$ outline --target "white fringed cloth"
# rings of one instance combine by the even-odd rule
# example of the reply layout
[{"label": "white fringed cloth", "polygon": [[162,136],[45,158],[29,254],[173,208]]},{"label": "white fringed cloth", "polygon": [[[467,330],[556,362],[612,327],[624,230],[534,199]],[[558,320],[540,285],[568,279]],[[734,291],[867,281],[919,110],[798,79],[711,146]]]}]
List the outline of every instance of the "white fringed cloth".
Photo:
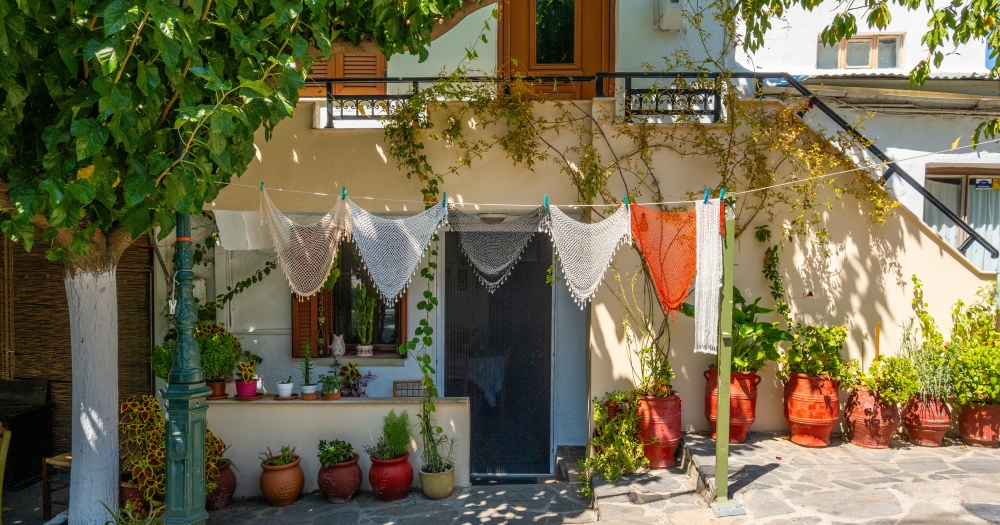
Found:
[{"label": "white fringed cloth", "polygon": [[450,206],[448,220],[450,231],[458,237],[460,246],[482,284],[492,293],[508,278],[526,246],[539,230],[546,215],[544,207],[540,207],[522,216],[497,223],[488,223]]},{"label": "white fringed cloth", "polygon": [[571,218],[556,207],[551,207],[548,226],[567,285],[575,301],[582,309],[588,300],[592,298],[601,282],[615,252],[621,243],[631,243],[631,215],[628,206],[620,206],[614,213],[598,223],[582,223]]},{"label": "white fringed cloth", "polygon": [[695,204],[697,220],[697,271],[695,281],[695,298],[694,307],[695,329],[695,352],[717,354],[720,307],[720,292],[723,274],[722,238],[720,234],[720,199],[714,199],[705,203],[700,201]]}]

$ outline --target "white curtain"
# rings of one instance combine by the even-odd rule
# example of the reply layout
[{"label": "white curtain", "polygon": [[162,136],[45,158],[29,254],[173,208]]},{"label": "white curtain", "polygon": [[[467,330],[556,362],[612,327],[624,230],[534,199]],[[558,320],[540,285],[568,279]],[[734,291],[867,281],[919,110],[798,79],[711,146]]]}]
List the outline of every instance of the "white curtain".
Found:
[{"label": "white curtain", "polygon": [[[957,248],[961,242],[960,230],[954,222],[947,218],[943,212],[925,200],[924,206],[923,221],[929,226],[945,241]],[[964,184],[958,183],[954,184],[936,181],[928,179],[925,183],[925,188],[935,197],[956,214],[960,215],[962,192]]]},{"label": "white curtain", "polygon": [[[1000,190],[986,189],[979,190],[973,188],[969,190],[968,208],[968,221],[971,227],[988,242],[995,247],[1000,247]],[[986,271],[998,271],[1000,267],[1000,259],[992,259],[987,251],[977,241],[973,243],[966,253],[967,258],[980,269]]]}]

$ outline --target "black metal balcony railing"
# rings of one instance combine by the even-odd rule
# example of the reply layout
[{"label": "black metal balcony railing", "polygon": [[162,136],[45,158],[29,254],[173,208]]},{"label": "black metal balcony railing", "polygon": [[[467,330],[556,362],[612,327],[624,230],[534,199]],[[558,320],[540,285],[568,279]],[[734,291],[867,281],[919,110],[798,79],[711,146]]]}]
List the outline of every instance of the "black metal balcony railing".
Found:
[{"label": "black metal balcony railing", "polygon": [[[542,84],[571,82],[594,83],[596,97],[604,97],[614,89],[621,89],[624,102],[624,112],[627,117],[645,119],[653,117],[692,118],[712,123],[721,119],[724,112],[721,89],[723,77],[754,82],[754,93],[768,80],[782,83],[810,101],[811,106],[819,110],[838,126],[866,145],[866,150],[887,168],[881,176],[884,181],[894,175],[918,192],[922,197],[960,228],[968,236],[958,250],[964,255],[972,243],[978,243],[996,260],[1000,255],[1000,251],[986,240],[963,219],[945,205],[890,158],[877,146],[789,73],[768,73],[738,72],[729,74],[685,72],[674,73],[634,72],[602,72],[589,77],[544,77],[524,79]],[[397,77],[393,78],[332,78],[307,80],[306,87],[325,87],[326,111],[324,128],[334,128],[334,121],[345,120],[378,119],[387,115],[404,104],[422,85],[440,81],[439,77]],[[360,84],[386,85],[386,91],[399,91],[394,94],[336,94],[335,86],[348,87]],[[496,81],[491,77],[471,77],[462,79],[466,82]],[[665,87],[657,81],[670,81]],[[389,86],[406,86],[391,90]],[[637,82],[646,86],[635,87]]]}]

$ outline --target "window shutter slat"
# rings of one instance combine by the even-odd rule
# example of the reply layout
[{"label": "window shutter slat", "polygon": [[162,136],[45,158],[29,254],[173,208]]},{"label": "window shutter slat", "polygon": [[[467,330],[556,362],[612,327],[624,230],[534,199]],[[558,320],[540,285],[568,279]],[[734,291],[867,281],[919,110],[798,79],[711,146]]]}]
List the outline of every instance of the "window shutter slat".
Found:
[{"label": "window shutter slat", "polygon": [[303,357],[302,346],[307,341],[311,346],[313,356],[317,356],[318,320],[318,304],[316,295],[301,300],[292,293],[292,357]]}]

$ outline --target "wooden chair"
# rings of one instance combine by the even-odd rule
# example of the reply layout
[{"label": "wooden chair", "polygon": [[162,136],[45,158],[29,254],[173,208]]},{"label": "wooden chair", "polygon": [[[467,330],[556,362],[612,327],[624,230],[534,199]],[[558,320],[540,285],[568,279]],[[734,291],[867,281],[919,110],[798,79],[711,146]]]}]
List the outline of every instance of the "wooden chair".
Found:
[{"label": "wooden chair", "polygon": [[2,517],[3,505],[2,496],[4,480],[4,473],[6,465],[6,461],[11,438],[11,433],[9,430],[5,430],[1,424],[0,426],[0,525],[2,525],[3,520]]},{"label": "wooden chair", "polygon": [[57,501],[52,499],[52,492],[66,489],[70,485],[68,481],[54,481],[52,469],[61,469],[70,472],[72,455],[68,453],[44,459],[42,467],[42,502],[43,518],[50,521],[53,517],[52,508],[53,503],[64,506],[68,506],[68,500],[61,500]]},{"label": "wooden chair", "polygon": [[423,387],[422,380],[395,380],[393,383],[393,397],[422,397],[423,393]]}]

